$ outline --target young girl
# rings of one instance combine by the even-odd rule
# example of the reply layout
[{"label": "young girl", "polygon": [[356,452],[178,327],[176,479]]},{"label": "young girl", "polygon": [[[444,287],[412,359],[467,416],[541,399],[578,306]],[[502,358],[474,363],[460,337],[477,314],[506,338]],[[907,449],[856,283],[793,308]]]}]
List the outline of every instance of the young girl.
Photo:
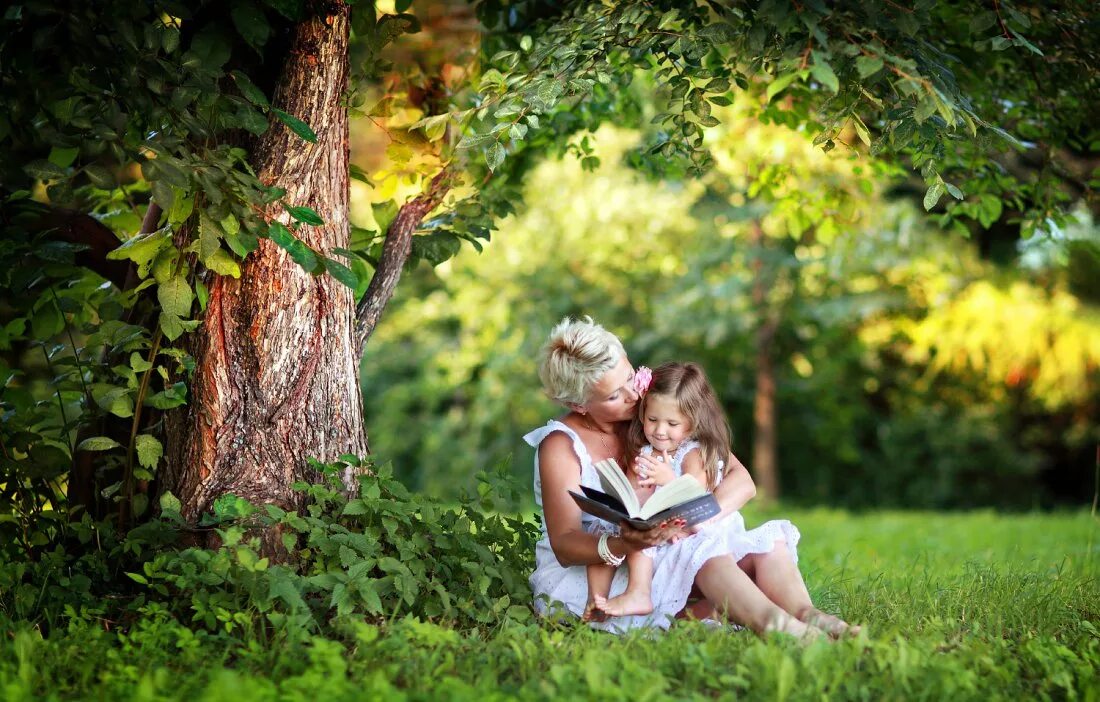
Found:
[{"label": "young girl", "polygon": [[[682,474],[692,475],[711,492],[723,478],[727,457],[731,456],[729,427],[716,396],[700,366],[693,363],[665,363],[652,372],[651,382],[646,383],[646,368],[639,369],[637,389],[644,395],[638,404],[638,412],[630,427],[625,455],[633,460],[632,469],[641,502],[647,499],[653,492]],[[606,564],[588,566],[589,597],[594,619],[601,616],[647,615],[653,608],[650,591],[653,568],[652,548],[626,556],[629,578],[626,590],[617,597],[607,599],[614,569]],[[777,540],[784,540],[793,557],[800,533],[788,520],[774,520],[747,532],[741,514],[735,512],[699,527],[708,537],[721,539],[737,561],[748,554],[770,552]]]}]

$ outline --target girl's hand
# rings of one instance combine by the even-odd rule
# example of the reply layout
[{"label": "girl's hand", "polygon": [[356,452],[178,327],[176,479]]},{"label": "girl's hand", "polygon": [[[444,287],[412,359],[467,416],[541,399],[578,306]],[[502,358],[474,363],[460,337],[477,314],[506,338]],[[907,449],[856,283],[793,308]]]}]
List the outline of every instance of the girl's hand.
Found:
[{"label": "girl's hand", "polygon": [[651,454],[647,456],[641,455],[635,459],[634,470],[639,479],[638,486],[644,488],[655,486],[663,486],[677,477],[671,466],[671,460],[665,450],[658,456]]},{"label": "girl's hand", "polygon": [[685,522],[681,519],[665,523],[654,529],[644,531],[635,529],[624,522],[620,524],[620,536],[627,545],[635,550],[641,550],[645,548],[667,544],[672,544],[688,535],[684,528]]}]

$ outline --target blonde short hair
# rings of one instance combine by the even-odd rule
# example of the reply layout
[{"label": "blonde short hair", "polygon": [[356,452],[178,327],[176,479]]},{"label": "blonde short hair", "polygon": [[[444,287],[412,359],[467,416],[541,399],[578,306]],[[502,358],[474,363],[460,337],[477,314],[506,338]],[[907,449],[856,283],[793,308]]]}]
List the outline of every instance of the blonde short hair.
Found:
[{"label": "blonde short hair", "polygon": [[581,320],[566,318],[554,327],[540,353],[539,376],[545,391],[550,398],[566,406],[573,404],[580,405],[588,401],[594,385],[625,356],[625,351],[619,339],[613,334],[594,322],[589,316]]}]

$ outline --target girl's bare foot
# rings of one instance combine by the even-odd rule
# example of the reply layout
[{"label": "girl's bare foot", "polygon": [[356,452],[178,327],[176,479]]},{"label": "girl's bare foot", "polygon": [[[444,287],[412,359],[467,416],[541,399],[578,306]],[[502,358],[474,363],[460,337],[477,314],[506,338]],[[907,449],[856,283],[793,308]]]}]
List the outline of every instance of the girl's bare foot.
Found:
[{"label": "girl's bare foot", "polygon": [[842,619],[810,606],[801,612],[798,618],[805,623],[818,628],[834,638],[839,638],[849,636],[853,637],[858,635],[863,627],[851,625]]},{"label": "girl's bare foot", "polygon": [[584,622],[605,622],[608,618],[608,614],[603,611],[596,606],[596,600],[600,600],[607,601],[602,596],[596,595],[595,599],[591,599],[587,602],[585,610],[581,617]]},{"label": "girl's bare foot", "polygon": [[771,621],[764,629],[764,634],[777,633],[787,634],[795,637],[803,644],[808,644],[821,639],[828,638],[828,634],[817,626],[800,621],[784,612]]},{"label": "girl's bare foot", "polygon": [[629,589],[621,595],[608,599],[600,595],[594,595],[595,608],[611,616],[647,615],[653,611],[652,600],[647,592],[633,592]]}]

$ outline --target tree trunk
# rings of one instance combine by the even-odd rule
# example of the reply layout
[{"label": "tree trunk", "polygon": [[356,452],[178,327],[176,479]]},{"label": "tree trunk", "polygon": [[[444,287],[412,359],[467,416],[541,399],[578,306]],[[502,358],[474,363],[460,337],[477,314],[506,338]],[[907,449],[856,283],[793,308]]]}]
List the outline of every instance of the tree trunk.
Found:
[{"label": "tree trunk", "polygon": [[755,385],[752,472],[764,501],[774,501],[780,497],[777,456],[777,428],[776,389],[773,343],[778,324],[769,308],[767,294],[769,283],[762,258],[765,252],[765,237],[758,221],[752,221],[750,237],[757,257],[753,265],[755,279],[752,292],[753,302],[760,320],[755,335],[756,381]]},{"label": "tree trunk", "polygon": [[[275,244],[265,238],[242,265],[240,279],[218,276],[208,281],[209,300],[202,326],[192,337],[195,363],[188,406],[169,418],[167,461],[163,485],[180,499],[184,518],[195,521],[219,496],[229,492],[258,503],[273,503],[290,510],[299,506],[291,483],[319,478],[306,459],[331,461],[343,454],[365,455],[366,441],[358,376],[354,293],[329,275],[309,275]],[[341,1],[311,3],[315,11],[298,26],[272,103],[307,122],[319,137],[312,145],[275,122],[252,154],[252,163],[262,182],[286,190],[285,202],[313,208],[326,221],[323,226],[301,228],[297,236],[324,254],[349,245],[348,126],[346,110],[340,104],[348,76],[349,7]],[[275,204],[267,214],[271,220],[289,221],[282,207]],[[267,533],[264,550],[278,552],[279,544]]]}]

